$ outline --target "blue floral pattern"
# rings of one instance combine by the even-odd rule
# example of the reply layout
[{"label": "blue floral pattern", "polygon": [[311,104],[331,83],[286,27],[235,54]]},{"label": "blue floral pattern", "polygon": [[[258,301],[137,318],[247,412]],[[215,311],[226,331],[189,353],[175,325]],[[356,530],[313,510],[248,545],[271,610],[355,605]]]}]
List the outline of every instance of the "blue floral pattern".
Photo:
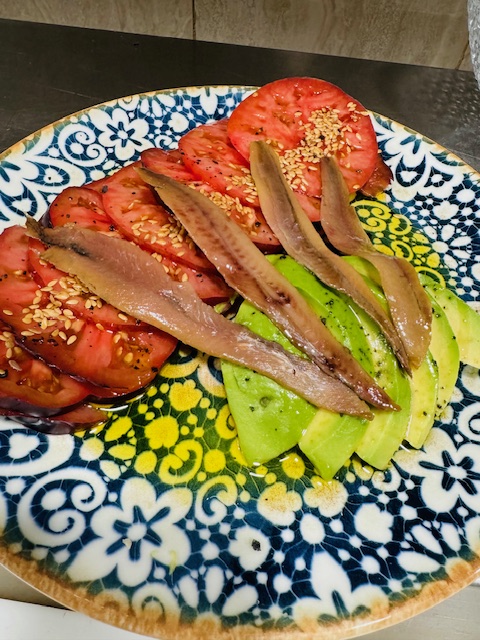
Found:
[{"label": "blue floral pattern", "polygon": [[[99,616],[104,602],[114,602],[129,620],[128,627],[142,629],[145,618],[155,621],[147,630],[153,635],[180,624],[195,625],[207,619],[225,630],[237,625],[247,638],[252,628],[314,631],[324,624],[350,634],[357,625],[382,624],[401,602],[421,597],[426,587],[449,578],[457,560],[471,567],[463,583],[473,580],[480,547],[480,379],[477,370],[463,366],[452,404],[420,452],[400,450],[387,471],[378,473],[354,460],[333,481],[325,484],[295,451],[259,470],[244,468],[229,417],[218,368],[213,361],[180,352],[147,400],[137,398],[120,417],[112,416],[111,432],[74,437],[41,435],[5,420],[0,424],[0,532],[3,560],[19,557],[35,565],[46,578],[44,589],[49,592],[49,580],[60,582],[74,593],[81,587]],[[225,117],[250,90],[240,86],[182,89],[134,96],[104,104],[66,118],[20,142],[0,158],[0,228],[23,221],[26,213],[41,215],[55,196],[68,185],[78,185],[102,177],[124,164],[136,160],[142,150],[151,146],[174,147],[179,137],[197,124]],[[480,300],[480,177],[453,155],[409,129],[378,115],[372,116],[382,153],[396,178],[386,195],[388,205],[420,229],[450,269],[451,281],[464,298],[478,307]],[[184,409],[162,416],[163,392],[175,399],[180,388],[186,391],[197,414]],[[171,442],[162,428],[162,420],[174,420],[177,439]],[[151,463],[150,451],[165,452],[158,467]],[[139,455],[135,448],[143,437],[149,444]],[[176,367],[190,374],[175,379]]]}]

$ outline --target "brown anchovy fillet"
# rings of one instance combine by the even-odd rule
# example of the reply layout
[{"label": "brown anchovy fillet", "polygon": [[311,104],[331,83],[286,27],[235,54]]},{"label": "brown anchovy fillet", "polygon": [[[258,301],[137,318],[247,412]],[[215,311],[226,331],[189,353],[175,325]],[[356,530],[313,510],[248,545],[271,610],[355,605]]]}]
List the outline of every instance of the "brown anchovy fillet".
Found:
[{"label": "brown anchovy fillet", "polygon": [[276,152],[270,145],[262,141],[255,141],[250,144],[250,155],[251,171],[259,197],[262,211],[267,221],[287,253],[315,274],[324,284],[349,296],[374,319],[381,329],[404,368],[409,371],[408,358],[403,345],[389,317],[362,278],[355,269],[327,247],[299,203],[294,193],[284,178]]},{"label": "brown anchovy fillet", "polygon": [[201,248],[229,285],[269,317],[272,322],[301,350],[306,354],[326,373],[339,379],[354,390],[360,398],[380,408],[397,409],[395,404],[353,357],[330,333],[296,289],[283,277],[252,242],[225,213],[210,200],[198,192],[167,177],[142,169],[138,169],[144,180],[155,187],[162,201],[180,221],[196,244]]},{"label": "brown anchovy fillet", "polygon": [[334,378],[325,374],[310,360],[287,352],[278,344],[261,338],[242,326],[229,321],[200,300],[189,282],[176,282],[169,277],[160,263],[140,248],[126,241],[75,226],[44,228],[29,223],[29,231],[51,247],[42,255],[59,268],[75,275],[93,292],[117,308],[174,336],[184,343],[213,356],[226,359],[265,375],[319,407],[323,407],[335,412],[371,418],[371,412],[352,390]]},{"label": "brown anchovy fillet", "polygon": [[321,223],[327,237],[335,248],[345,254],[359,256],[367,260],[377,268],[392,318],[407,353],[411,367],[418,368],[425,357],[429,347],[431,335],[432,308],[428,297],[420,283],[414,267],[402,257],[387,255],[376,251],[349,201],[348,193],[342,176],[335,161],[331,158],[321,158],[322,192]]}]

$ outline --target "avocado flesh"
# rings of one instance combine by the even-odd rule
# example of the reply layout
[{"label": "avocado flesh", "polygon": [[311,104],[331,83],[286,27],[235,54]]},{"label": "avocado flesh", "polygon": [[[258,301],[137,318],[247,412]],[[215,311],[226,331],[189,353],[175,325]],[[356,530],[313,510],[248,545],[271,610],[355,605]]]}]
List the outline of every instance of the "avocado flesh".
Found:
[{"label": "avocado flesh", "polygon": [[436,417],[439,380],[438,367],[435,360],[429,352],[419,368],[413,370],[410,382],[412,390],[412,400],[410,413],[410,417],[405,437],[406,441],[413,447],[418,449],[422,447],[434,423]]},{"label": "avocado flesh", "polygon": [[[453,293],[443,288],[431,278],[419,272],[419,279],[431,298],[433,311],[432,322],[432,335],[429,350],[430,354],[420,368],[413,372],[411,380],[412,392],[411,414],[405,438],[413,447],[418,448],[422,446],[435,419],[440,417],[450,400],[457,380],[459,367],[459,345],[446,314],[436,301],[438,295],[454,317],[460,316],[461,320],[467,315],[473,330],[462,334],[464,351],[469,352],[480,339],[480,316]],[[374,281],[378,279],[374,271],[365,260],[357,257],[349,256],[344,258],[365,278],[371,277]],[[435,405],[431,404],[436,394]],[[469,360],[473,359],[474,355],[470,354]],[[466,322],[461,322],[464,329]],[[477,355],[479,349],[474,349]]]},{"label": "avocado flesh", "polygon": [[[277,257],[272,260],[276,267],[299,291],[337,339],[348,348],[368,373],[374,374],[373,363],[367,338],[358,322],[358,318],[343,296],[334,292],[320,283],[315,276],[290,258]],[[325,480],[330,480],[353,454],[367,427],[369,421],[351,416],[341,415],[325,410],[317,410],[311,421],[307,425],[298,443],[300,448]]]},{"label": "avocado flesh", "polygon": [[[374,368],[376,372],[376,381],[401,408],[398,412],[389,412],[373,409],[374,417],[368,425],[365,433],[356,449],[357,455],[366,462],[377,469],[385,469],[404,439],[409,421],[411,405],[411,389],[409,380],[402,371],[397,360],[380,329],[372,319],[362,310],[357,307],[357,312],[363,327],[370,342],[374,359]],[[368,281],[373,292],[384,302],[383,295],[373,282]]]},{"label": "avocado flesh", "polygon": [[[233,364],[222,362],[222,371],[230,409],[236,425],[241,449],[248,464],[263,463],[279,455],[299,443],[305,454],[325,479],[331,478],[350,456],[366,428],[366,420],[318,409],[265,377]],[[270,260],[300,291],[336,338],[348,348],[363,365],[367,371],[372,372],[372,363],[366,338],[349,306],[339,296],[320,284],[312,274],[289,257],[283,256],[269,256]],[[267,318],[244,301],[241,306],[235,320],[263,337],[277,341],[285,348],[298,354],[299,352]]]},{"label": "avocado flesh", "polygon": [[460,361],[473,367],[480,368],[480,315],[476,311],[457,295],[448,289],[443,287],[432,278],[424,274],[420,274],[420,279],[427,292],[443,310],[453,331],[458,345]]},{"label": "avocado flesh", "polygon": [[[312,420],[317,410],[313,405],[266,377],[248,369],[223,360],[221,367],[231,413],[235,422],[242,453],[248,465],[260,464],[269,461],[295,446],[300,438],[303,426]],[[245,326],[264,338],[278,342],[287,350],[299,354],[297,350],[262,312],[258,312],[249,302],[243,302],[237,314],[235,321]]]},{"label": "avocado flesh", "polygon": [[[449,401],[457,379],[459,363],[458,348],[455,337],[443,311],[432,302],[433,310],[431,355],[414,373],[411,380],[404,375],[379,329],[369,316],[344,296],[330,292],[308,271],[286,256],[271,256],[270,260],[300,291],[338,339],[359,359],[366,370],[376,376],[379,383],[402,408],[401,412],[386,412],[374,409],[375,417],[371,422],[318,409],[263,376],[228,363],[222,363],[228,399],[238,430],[241,448],[248,464],[263,463],[298,445],[325,480],[331,479],[355,451],[366,462],[379,469],[385,468],[405,437],[413,447],[421,447],[435,417],[439,416]],[[275,340],[291,351],[299,353],[267,318],[247,303],[242,303],[237,320],[265,338]],[[351,325],[351,315],[344,311],[346,303],[358,319]],[[382,299],[381,290],[370,281],[373,292]],[[438,396],[434,408],[432,404],[438,390]]]},{"label": "avocado flesh", "polygon": [[436,363],[438,370],[438,390],[435,417],[440,418],[445,408],[449,403],[457,381],[459,371],[460,363],[459,349],[458,342],[446,315],[440,305],[431,297],[433,314],[432,315],[432,334],[430,346],[430,351]]}]

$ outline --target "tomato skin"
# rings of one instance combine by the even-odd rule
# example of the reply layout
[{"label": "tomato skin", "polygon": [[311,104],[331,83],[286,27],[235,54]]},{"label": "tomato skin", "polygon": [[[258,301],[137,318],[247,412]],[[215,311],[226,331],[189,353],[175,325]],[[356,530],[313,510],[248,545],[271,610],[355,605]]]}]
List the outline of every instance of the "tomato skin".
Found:
[{"label": "tomato skin", "polygon": [[[247,177],[253,183],[248,167],[241,156],[242,168],[240,172],[232,169],[233,160],[239,155],[230,145],[226,132],[226,126],[224,120],[216,123],[201,126],[186,134],[191,139],[191,159],[195,168],[191,170],[183,162],[185,155],[178,150],[168,151],[160,149],[150,149],[142,153],[141,158],[143,165],[154,172],[163,174],[175,180],[185,183],[201,192],[219,206],[240,226],[256,245],[266,251],[276,250],[279,246],[279,242],[268,225],[259,207],[258,196],[244,193],[239,187],[229,190],[229,179],[234,176],[243,178]],[[200,151],[208,155],[208,161],[218,174],[218,180],[209,181],[209,171],[198,170],[198,175],[194,174],[197,167],[195,154],[199,153],[195,139],[199,134],[201,141],[200,145],[209,147],[209,135],[214,136],[215,141],[225,152],[217,156],[215,144],[210,152]],[[226,157],[230,159],[229,163],[225,164]],[[199,160],[205,161],[206,155]],[[253,202],[248,202],[247,197]]]},{"label": "tomato skin", "polygon": [[53,416],[35,416],[24,412],[5,409],[0,408],[0,415],[11,417],[14,421],[19,423],[28,428],[44,433],[52,435],[59,435],[70,434],[96,426],[105,421],[106,417],[105,413],[87,404],[82,404]]},{"label": "tomato skin", "polygon": [[189,281],[198,296],[207,304],[212,305],[229,300],[233,294],[233,290],[229,287],[220,275],[206,273],[192,269],[184,265],[179,264],[166,257],[156,256],[172,279],[179,282]]},{"label": "tomato skin", "polygon": [[62,226],[66,224],[78,224],[84,228],[100,231],[106,233],[113,233],[115,230],[110,220],[103,210],[103,203],[101,195],[94,190],[84,187],[66,187],[55,199],[49,207],[45,221],[52,226]]},{"label": "tomato skin", "polygon": [[[295,177],[291,178],[291,187],[316,198],[322,194],[318,160],[321,155],[335,155],[350,192],[357,191],[369,178],[375,165],[378,148],[375,132],[369,116],[359,102],[331,83],[314,78],[286,78],[265,85],[249,96],[235,108],[228,121],[228,134],[233,145],[245,158],[249,158],[249,145],[254,140],[267,140],[273,143],[282,159],[294,169]],[[308,152],[299,157],[305,168],[287,162],[286,157],[295,158],[306,144]],[[311,152],[315,153],[317,159],[311,162]]]},{"label": "tomato skin", "polygon": [[360,190],[362,194],[374,197],[385,190],[389,185],[394,177],[389,166],[385,163],[380,154],[378,154],[376,164],[372,174]]},{"label": "tomato skin", "polygon": [[59,312],[44,318],[41,323],[35,319],[38,311],[29,309],[36,299],[42,316],[52,301],[51,293],[42,292],[32,273],[28,271],[28,253],[29,239],[22,227],[9,227],[0,237],[0,318],[12,328],[24,348],[64,372],[89,381],[92,386],[92,392],[98,397],[109,397],[132,392],[145,386],[154,378],[159,368],[173,351],[177,342],[174,338],[153,328],[106,329],[75,315],[72,309],[65,309],[60,305],[56,307]]}]

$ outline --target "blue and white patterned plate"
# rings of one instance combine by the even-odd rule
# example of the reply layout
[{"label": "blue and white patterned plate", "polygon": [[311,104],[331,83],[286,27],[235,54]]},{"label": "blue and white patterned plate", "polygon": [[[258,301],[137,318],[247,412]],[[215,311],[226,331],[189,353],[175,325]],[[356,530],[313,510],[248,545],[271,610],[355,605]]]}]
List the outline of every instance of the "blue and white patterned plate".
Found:
[{"label": "blue and white patterned plate", "polygon": [[[113,413],[107,427],[76,436],[46,436],[4,420],[0,426],[0,561],[23,578],[66,605],[112,624],[164,639],[184,636],[227,638],[341,638],[366,633],[414,615],[475,580],[480,563],[480,378],[477,370],[463,366],[451,407],[436,425],[422,451],[399,450],[387,472],[376,472],[354,460],[329,483],[323,482],[296,450],[253,471],[243,463],[216,362],[188,349],[179,350],[145,394]],[[116,100],[67,117],[18,143],[0,157],[0,226],[23,223],[26,212],[40,216],[63,188],[95,180],[131,161],[149,146],[172,147],[183,133],[194,125],[227,116],[249,90],[243,87],[211,87],[163,91]],[[450,268],[449,283],[478,309],[480,297],[480,178],[474,171],[432,141],[377,114],[373,118],[383,155],[396,177],[383,202],[369,203],[367,225],[374,239],[407,256],[418,268],[442,272]]]}]

